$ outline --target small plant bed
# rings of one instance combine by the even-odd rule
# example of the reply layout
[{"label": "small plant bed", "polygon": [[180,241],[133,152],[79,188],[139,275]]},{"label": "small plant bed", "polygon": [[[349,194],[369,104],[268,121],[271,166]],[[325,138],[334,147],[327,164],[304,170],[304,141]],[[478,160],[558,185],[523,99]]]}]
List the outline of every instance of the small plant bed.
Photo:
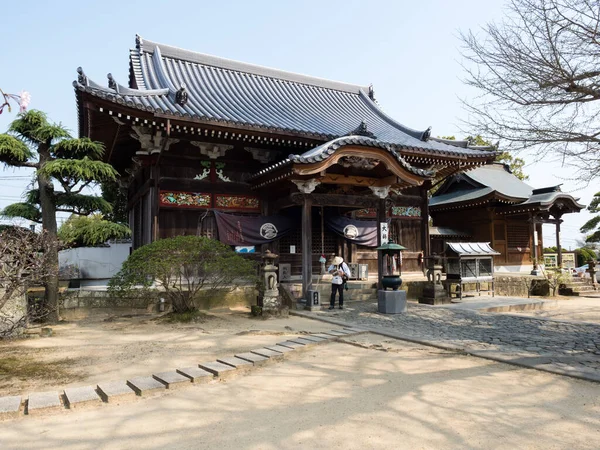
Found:
[{"label": "small plant bed", "polygon": [[175,323],[204,323],[212,319],[216,319],[215,317],[205,312],[199,311],[190,311],[186,312],[178,313],[174,312],[168,313],[156,319],[158,322]]},{"label": "small plant bed", "polygon": [[7,351],[8,355],[3,355],[0,359],[0,392],[19,392],[22,384],[33,385],[44,384],[48,377],[52,378],[54,382],[63,383],[77,381],[82,378],[71,369],[77,365],[77,361],[67,358],[47,362],[41,361],[39,357],[35,356],[35,352],[26,352],[18,351]]}]

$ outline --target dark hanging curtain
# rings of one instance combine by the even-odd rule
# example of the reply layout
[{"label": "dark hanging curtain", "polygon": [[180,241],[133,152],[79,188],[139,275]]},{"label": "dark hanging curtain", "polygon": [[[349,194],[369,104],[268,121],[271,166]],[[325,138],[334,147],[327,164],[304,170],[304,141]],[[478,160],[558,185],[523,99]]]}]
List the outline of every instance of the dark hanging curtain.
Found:
[{"label": "dark hanging curtain", "polygon": [[377,221],[367,220],[359,220],[348,218],[343,216],[329,215],[325,215],[325,225],[337,234],[345,238],[350,242],[360,245],[371,247],[377,247],[377,233],[378,225]]},{"label": "dark hanging curtain", "polygon": [[275,241],[288,234],[296,228],[297,223],[292,218],[280,215],[268,216],[247,216],[237,215],[214,211],[218,229],[219,240],[228,245],[235,245],[242,246],[266,244]]}]

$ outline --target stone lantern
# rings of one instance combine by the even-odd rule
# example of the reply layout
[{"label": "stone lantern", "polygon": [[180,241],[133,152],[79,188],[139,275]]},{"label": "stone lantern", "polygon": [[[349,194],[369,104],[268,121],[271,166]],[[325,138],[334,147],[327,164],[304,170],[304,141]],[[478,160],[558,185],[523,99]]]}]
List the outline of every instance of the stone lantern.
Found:
[{"label": "stone lantern", "polygon": [[383,288],[378,291],[378,310],[380,313],[393,314],[406,312],[407,308],[406,291],[399,290],[403,280],[400,278],[402,258],[401,251],[406,248],[389,240],[389,242],[377,248],[379,261],[381,261],[382,273],[379,274],[380,284]]},{"label": "stone lantern", "polygon": [[424,287],[422,297],[419,298],[419,303],[435,305],[450,303],[451,299],[446,292],[442,282],[442,272],[443,268],[442,264],[441,257],[434,253],[430,258],[425,258],[428,262],[427,278],[427,282]]},{"label": "stone lantern", "polygon": [[594,260],[590,260],[586,263],[588,263],[588,267],[587,272],[590,274],[591,282],[593,289],[595,290],[597,289],[596,282],[596,274],[597,270],[596,267],[596,263]]},{"label": "stone lantern", "polygon": [[261,267],[261,287],[259,293],[259,303],[262,307],[262,315],[264,316],[281,315],[283,310],[278,288],[277,275],[278,268],[275,264],[275,261],[279,256],[268,250],[262,255],[263,263]]}]

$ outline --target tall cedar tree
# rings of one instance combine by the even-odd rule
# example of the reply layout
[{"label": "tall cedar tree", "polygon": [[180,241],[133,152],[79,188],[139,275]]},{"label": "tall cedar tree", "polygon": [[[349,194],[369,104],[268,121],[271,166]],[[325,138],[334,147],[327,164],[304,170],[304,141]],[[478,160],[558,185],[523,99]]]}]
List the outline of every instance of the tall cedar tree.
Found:
[{"label": "tall cedar tree", "polygon": [[[81,215],[88,215],[94,213],[110,214],[112,207],[107,201],[99,197],[82,193],[85,188],[99,183],[116,180],[117,173],[110,165],[101,161],[104,150],[103,144],[84,138],[74,139],[63,125],[49,122],[45,113],[33,109],[18,115],[5,134],[0,134],[0,161],[7,166],[32,168],[36,170],[35,177],[36,186],[25,194],[25,201],[7,206],[0,214],[10,217],[21,217],[41,224],[50,241],[48,263],[58,268],[57,212],[65,212]],[[58,270],[48,270],[52,274],[45,279],[46,301],[51,314],[48,320],[55,321],[59,319],[58,302]],[[55,191],[55,184],[60,188]]]}]

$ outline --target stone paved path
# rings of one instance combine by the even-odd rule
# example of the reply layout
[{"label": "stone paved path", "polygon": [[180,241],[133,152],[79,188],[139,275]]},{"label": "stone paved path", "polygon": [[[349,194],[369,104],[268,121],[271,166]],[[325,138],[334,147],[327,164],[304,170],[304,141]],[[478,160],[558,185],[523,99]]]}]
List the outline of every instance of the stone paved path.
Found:
[{"label": "stone paved path", "polygon": [[370,302],[351,303],[345,310],[310,312],[300,312],[302,316],[331,320],[335,323],[352,325],[376,331],[388,332],[396,337],[466,351],[475,355],[596,381],[600,381],[600,325],[541,319],[536,318],[433,307],[409,303],[407,314],[387,315],[377,313],[377,304]]}]

